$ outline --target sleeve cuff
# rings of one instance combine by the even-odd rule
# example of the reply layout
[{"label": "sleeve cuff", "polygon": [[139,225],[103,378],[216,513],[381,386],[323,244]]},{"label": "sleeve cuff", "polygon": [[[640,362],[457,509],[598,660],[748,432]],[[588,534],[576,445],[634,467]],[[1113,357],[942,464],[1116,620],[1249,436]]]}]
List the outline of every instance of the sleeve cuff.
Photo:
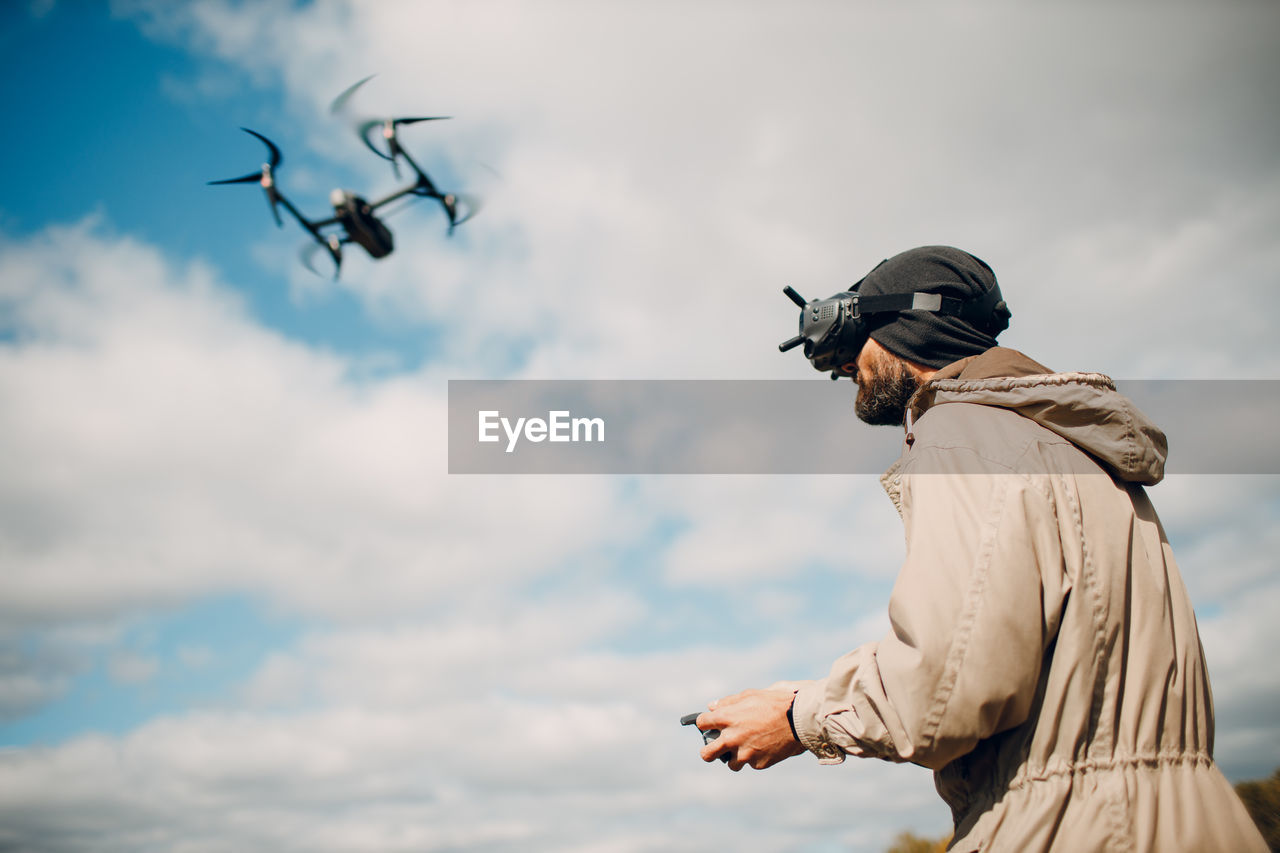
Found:
[{"label": "sleeve cuff", "polygon": [[816,756],[820,764],[839,764],[845,760],[845,754],[842,749],[830,741],[818,718],[818,710],[825,688],[825,680],[818,680],[804,685],[797,692],[793,701],[790,720],[796,737],[805,748]]}]

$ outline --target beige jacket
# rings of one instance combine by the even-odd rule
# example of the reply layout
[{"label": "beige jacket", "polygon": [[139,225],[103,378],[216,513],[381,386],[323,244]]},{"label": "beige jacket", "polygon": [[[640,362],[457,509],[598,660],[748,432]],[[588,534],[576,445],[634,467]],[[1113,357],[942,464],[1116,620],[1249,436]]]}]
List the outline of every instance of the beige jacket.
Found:
[{"label": "beige jacket", "polygon": [[1193,610],[1163,531],[1141,484],[1154,484],[1163,477],[1165,437],[1101,374],[1054,374],[1014,350],[998,348],[942,369],[913,400],[913,440],[882,480],[904,521],[908,553],[889,602],[891,633],[838,659],[825,679],[806,683],[795,696],[794,722],[802,743],[825,763],[838,763],[846,754],[918,763],[934,770],[937,789],[954,813],[956,851],[1266,851],[1264,842],[1212,758],[1214,729],[1212,700]]}]

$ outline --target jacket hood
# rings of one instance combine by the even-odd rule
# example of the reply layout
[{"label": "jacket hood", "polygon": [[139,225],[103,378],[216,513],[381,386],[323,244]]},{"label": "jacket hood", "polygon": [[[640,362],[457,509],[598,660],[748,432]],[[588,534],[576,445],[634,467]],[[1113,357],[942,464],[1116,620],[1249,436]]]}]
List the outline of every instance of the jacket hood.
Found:
[{"label": "jacket hood", "polygon": [[1127,398],[1118,392],[1112,379],[1100,373],[1054,373],[1016,350],[998,347],[944,367],[918,391],[908,407],[914,420],[933,406],[957,402],[1003,407],[1035,421],[1093,456],[1121,480],[1152,486],[1163,478],[1168,444],[1164,433]]}]

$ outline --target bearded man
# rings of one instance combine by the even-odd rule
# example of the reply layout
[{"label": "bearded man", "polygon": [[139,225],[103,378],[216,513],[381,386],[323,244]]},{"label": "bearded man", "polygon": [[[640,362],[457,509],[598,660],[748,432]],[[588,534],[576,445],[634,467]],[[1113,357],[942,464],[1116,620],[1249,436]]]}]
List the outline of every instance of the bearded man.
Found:
[{"label": "bearded man", "polygon": [[[905,450],[881,481],[904,521],[907,551],[889,603],[890,632],[836,660],[825,678],[746,691],[709,703],[696,726],[721,731],[700,753],[707,762],[726,755],[730,769],[765,768],[807,750],[828,765],[854,756],[920,764],[933,770],[937,789],[954,814],[953,851],[1266,851],[1263,840],[1213,759],[1213,705],[1193,610],[1161,525],[1143,488],[1163,479],[1165,435],[1098,373],[1055,373],[1020,352],[995,345],[996,329],[956,315],[908,309],[874,316],[855,358],[835,368],[857,382],[856,414],[869,424],[906,426]],[[995,275],[983,261],[956,248],[933,246],[907,251],[878,265],[856,288],[860,295],[936,293],[971,302],[996,288]]]}]

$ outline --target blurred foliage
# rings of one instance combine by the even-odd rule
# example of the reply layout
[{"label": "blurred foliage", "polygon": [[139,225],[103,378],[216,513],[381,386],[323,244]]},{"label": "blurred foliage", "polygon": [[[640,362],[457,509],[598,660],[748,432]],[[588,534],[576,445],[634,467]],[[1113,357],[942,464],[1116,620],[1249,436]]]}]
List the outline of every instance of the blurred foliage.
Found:
[{"label": "blurred foliage", "polygon": [[1242,782],[1236,785],[1235,789],[1273,853],[1280,853],[1280,769],[1277,769],[1268,779]]},{"label": "blurred foliage", "polygon": [[896,837],[892,846],[888,849],[887,853],[944,853],[952,838],[952,833],[948,833],[940,839],[930,839],[921,837],[905,830]]}]

